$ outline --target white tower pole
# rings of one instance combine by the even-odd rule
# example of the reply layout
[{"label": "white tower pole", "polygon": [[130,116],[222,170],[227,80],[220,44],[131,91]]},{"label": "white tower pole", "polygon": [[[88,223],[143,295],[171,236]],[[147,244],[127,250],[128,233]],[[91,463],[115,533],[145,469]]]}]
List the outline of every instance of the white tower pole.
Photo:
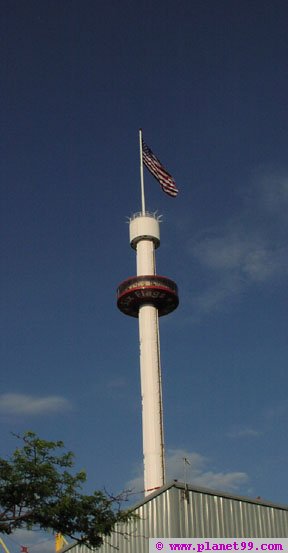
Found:
[{"label": "white tower pole", "polygon": [[[143,447],[144,465],[144,485],[145,495],[164,485],[165,479],[164,444],[163,415],[159,334],[158,309],[152,304],[146,303],[140,307],[138,316],[139,322],[140,359],[142,410]],[[138,237],[136,249],[137,253],[137,276],[156,274],[155,259],[155,245],[152,235],[154,230],[150,229],[150,238],[144,235]],[[159,235],[159,222],[152,218],[153,226],[158,225],[158,237]],[[146,224],[150,222],[151,218],[145,216]]]}]

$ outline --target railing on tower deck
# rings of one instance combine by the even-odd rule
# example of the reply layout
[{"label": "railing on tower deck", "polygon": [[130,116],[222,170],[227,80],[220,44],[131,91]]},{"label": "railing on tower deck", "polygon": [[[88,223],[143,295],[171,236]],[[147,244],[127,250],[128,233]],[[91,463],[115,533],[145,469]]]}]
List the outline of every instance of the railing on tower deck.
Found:
[{"label": "railing on tower deck", "polygon": [[178,287],[174,281],[166,277],[158,275],[143,275],[131,277],[122,282],[119,286],[117,290],[117,297],[119,298],[123,292],[127,292],[130,290],[137,288],[137,289],[141,288],[154,287],[168,290],[174,292],[178,297]]},{"label": "railing on tower deck", "polygon": [[162,222],[162,215],[158,214],[157,215],[157,211],[153,212],[148,212],[147,210],[143,216],[143,213],[141,212],[137,212],[133,214],[132,215],[129,219],[129,221],[131,221],[137,218],[142,217],[151,217],[155,219],[159,222]]}]

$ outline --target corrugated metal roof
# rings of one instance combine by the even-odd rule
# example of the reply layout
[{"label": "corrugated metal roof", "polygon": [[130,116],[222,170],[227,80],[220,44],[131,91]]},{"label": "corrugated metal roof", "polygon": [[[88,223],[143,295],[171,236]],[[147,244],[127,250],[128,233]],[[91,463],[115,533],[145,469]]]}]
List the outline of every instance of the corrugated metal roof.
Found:
[{"label": "corrugated metal roof", "polygon": [[[124,525],[118,526],[104,545],[99,549],[99,553],[115,553],[115,547],[119,548],[120,553],[148,553],[149,547],[148,537],[168,537],[199,538],[220,537],[224,538],[255,537],[261,538],[288,537],[288,506],[279,505],[264,501],[233,495],[175,482],[173,482],[152,494],[133,508],[133,512],[140,517]],[[86,547],[76,545],[65,549],[69,549],[75,553],[90,553]]]}]

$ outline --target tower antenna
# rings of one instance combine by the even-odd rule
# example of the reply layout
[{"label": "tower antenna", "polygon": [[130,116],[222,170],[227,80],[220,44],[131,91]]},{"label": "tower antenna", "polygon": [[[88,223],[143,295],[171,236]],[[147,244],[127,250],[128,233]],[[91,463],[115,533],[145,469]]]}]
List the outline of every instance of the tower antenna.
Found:
[{"label": "tower antenna", "polygon": [[143,146],[142,129],[139,129],[139,141],[140,161],[140,172],[141,192],[141,199],[142,215],[145,216],[145,200],[144,181],[143,158]]}]

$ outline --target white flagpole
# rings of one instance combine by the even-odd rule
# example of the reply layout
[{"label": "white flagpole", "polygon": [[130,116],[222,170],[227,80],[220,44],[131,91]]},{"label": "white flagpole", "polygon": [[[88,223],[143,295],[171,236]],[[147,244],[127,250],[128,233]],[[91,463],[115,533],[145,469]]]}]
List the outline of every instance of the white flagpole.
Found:
[{"label": "white flagpole", "polygon": [[145,202],[144,185],[144,181],[143,162],[142,141],[142,129],[139,129],[139,137],[140,157],[140,171],[141,191],[141,199],[142,211],[142,215],[145,216]]}]

